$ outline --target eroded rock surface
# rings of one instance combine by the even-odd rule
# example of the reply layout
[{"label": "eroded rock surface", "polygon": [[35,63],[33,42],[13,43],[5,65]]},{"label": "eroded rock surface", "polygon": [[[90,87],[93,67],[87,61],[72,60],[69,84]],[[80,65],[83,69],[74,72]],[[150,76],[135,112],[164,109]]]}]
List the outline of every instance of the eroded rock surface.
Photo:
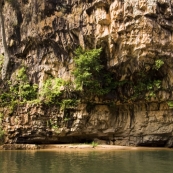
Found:
[{"label": "eroded rock surface", "polygon": [[[18,106],[12,113],[6,108],[0,108],[4,116],[3,127],[7,132],[6,143],[61,143],[84,142],[90,142],[94,140],[105,140],[108,144],[129,145],[166,146],[173,147],[173,141],[172,135],[173,129],[173,112],[168,103],[173,100],[172,92],[173,84],[173,71],[172,67],[173,55],[172,51],[173,47],[172,35],[173,27],[173,0],[61,0],[17,0],[11,4],[5,3],[4,10],[7,40],[11,55],[10,75],[12,79],[15,71],[22,64],[28,67],[28,72],[30,80],[42,86],[43,82],[47,79],[49,75],[62,78],[66,80],[73,80],[73,76],[71,72],[73,68],[73,61],[74,51],[79,45],[84,48],[91,49],[97,47],[102,47],[103,51],[102,56],[105,60],[106,66],[114,75],[114,79],[118,81],[132,81],[137,84],[138,82],[137,72],[141,69],[147,75],[152,71],[152,80],[161,80],[161,87],[154,96],[144,99],[133,101],[130,99],[131,95],[131,86],[128,84],[121,86],[113,93],[100,100],[96,100],[89,111],[86,103],[78,105],[75,109],[68,109],[63,112],[57,107],[47,107],[44,105],[30,105]],[[154,61],[161,58],[165,64],[158,70],[153,71]],[[3,53],[3,48],[0,52]]]},{"label": "eroded rock surface", "polygon": [[165,103],[137,103],[132,105],[120,105],[115,107],[111,107],[106,105],[96,105],[89,114],[87,113],[84,105],[77,110],[73,111],[69,110],[66,114],[58,112],[57,108],[47,108],[35,105],[23,108],[22,106],[10,117],[6,117],[3,123],[4,127],[8,133],[8,142],[11,143],[72,143],[79,142],[81,143],[95,141],[108,144],[134,146],[138,145],[155,146],[172,146],[172,141],[173,119],[172,112]]}]

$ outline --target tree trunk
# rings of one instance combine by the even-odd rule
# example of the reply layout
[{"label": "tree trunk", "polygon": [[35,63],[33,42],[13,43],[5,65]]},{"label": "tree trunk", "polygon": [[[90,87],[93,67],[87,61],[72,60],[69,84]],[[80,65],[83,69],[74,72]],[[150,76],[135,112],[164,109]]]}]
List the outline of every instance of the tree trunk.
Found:
[{"label": "tree trunk", "polygon": [[6,77],[9,63],[10,59],[10,55],[8,49],[6,39],[5,29],[4,22],[4,18],[2,13],[3,7],[3,0],[0,0],[0,25],[1,31],[2,43],[4,50],[4,60],[2,70],[1,72],[2,78],[3,81]]}]

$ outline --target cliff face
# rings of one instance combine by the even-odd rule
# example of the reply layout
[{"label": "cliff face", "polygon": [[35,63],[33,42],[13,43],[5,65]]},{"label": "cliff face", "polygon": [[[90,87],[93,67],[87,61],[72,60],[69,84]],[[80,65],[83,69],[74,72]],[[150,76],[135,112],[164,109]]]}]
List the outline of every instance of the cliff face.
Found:
[{"label": "cliff face", "polygon": [[[172,92],[173,84],[173,71],[172,66],[173,56],[172,52],[173,44],[172,38],[173,24],[173,0],[63,0],[17,0],[13,3],[4,3],[4,11],[7,40],[8,45],[11,56],[10,66],[8,70],[11,81],[15,84],[15,78],[16,70],[23,66],[27,67],[27,75],[31,83],[38,83],[39,89],[50,75],[51,76],[73,81],[74,79],[72,72],[74,65],[73,58],[75,49],[80,46],[86,49],[92,49],[96,47],[102,47],[101,57],[104,62],[106,70],[110,72],[114,80],[118,82],[117,87],[107,94],[102,97],[95,97],[88,101],[82,101],[75,107],[62,110],[58,107],[54,105],[50,106],[44,104],[28,103],[17,105],[12,111],[7,107],[1,107],[0,110],[3,115],[2,126],[6,133],[6,143],[60,143],[83,142],[90,142],[94,140],[98,142],[122,145],[173,146],[173,110],[172,112],[173,102]],[[3,55],[2,45],[0,51]]]}]

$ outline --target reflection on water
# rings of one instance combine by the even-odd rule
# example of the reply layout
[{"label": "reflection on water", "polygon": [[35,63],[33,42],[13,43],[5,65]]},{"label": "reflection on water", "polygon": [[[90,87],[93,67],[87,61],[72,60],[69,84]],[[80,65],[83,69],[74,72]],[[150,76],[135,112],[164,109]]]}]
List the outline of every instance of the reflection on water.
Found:
[{"label": "reflection on water", "polygon": [[0,173],[173,173],[173,150],[131,150],[105,151],[98,151],[93,149],[92,151],[39,151],[0,151]]}]

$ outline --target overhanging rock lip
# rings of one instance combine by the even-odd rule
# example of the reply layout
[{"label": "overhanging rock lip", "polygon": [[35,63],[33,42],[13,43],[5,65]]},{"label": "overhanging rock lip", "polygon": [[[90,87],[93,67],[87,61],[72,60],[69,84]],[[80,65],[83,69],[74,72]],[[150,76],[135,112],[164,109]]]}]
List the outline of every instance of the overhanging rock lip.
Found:
[{"label": "overhanging rock lip", "polygon": [[96,7],[100,8],[98,7],[104,7],[107,12],[108,10],[110,5],[105,1],[101,0],[97,0],[91,5],[93,6],[90,6],[87,10],[86,8],[86,13],[89,15],[91,15],[91,13],[95,8]]},{"label": "overhanging rock lip", "polygon": [[108,129],[103,131],[104,134],[114,134],[115,133],[115,129],[114,128],[110,128]]}]

